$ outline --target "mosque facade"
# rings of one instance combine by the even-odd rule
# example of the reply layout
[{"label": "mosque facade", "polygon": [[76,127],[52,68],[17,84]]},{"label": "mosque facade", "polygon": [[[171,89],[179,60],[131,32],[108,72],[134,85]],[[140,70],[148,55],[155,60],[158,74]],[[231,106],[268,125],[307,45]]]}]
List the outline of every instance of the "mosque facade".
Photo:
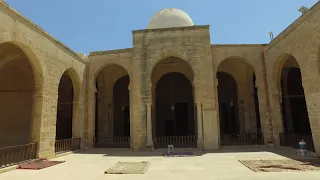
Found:
[{"label": "mosque facade", "polygon": [[76,53],[0,0],[0,117],[1,121],[0,132],[0,148],[36,143],[37,157],[53,157],[60,151],[97,147],[110,148],[130,148],[135,151],[165,148],[171,144],[178,148],[198,148],[202,150],[216,150],[223,146],[240,145],[296,146],[300,140],[306,141],[308,149],[320,156],[320,55],[320,2],[314,5],[268,44],[211,44],[210,39],[210,25],[195,25],[190,17],[182,10],[171,8],[161,10],[152,17],[146,29],[132,31],[133,43],[132,48],[92,52],[87,56],[81,53]]}]

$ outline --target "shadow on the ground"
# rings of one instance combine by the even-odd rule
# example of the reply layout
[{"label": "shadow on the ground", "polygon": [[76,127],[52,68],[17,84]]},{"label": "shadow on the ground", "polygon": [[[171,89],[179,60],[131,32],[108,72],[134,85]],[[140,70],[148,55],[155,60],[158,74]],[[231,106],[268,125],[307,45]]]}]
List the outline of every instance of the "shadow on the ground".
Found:
[{"label": "shadow on the ground", "polygon": [[[222,147],[218,150],[210,151],[202,151],[198,149],[187,148],[181,149],[175,149],[175,152],[193,152],[195,156],[201,156],[206,154],[210,154],[233,153],[245,153],[266,152],[273,153],[273,154],[281,156],[302,162],[304,161],[309,163],[320,162],[318,158],[314,156],[307,156],[303,157],[297,155],[297,151],[293,148],[285,147],[269,148],[263,145],[259,146],[226,146]],[[128,148],[117,149],[99,148],[93,148],[77,152],[76,154],[100,154],[103,156],[127,157],[153,157],[155,156],[164,157],[163,153],[167,153],[167,149],[155,149],[151,151],[133,151]],[[313,161],[311,162],[311,160],[315,160]]]},{"label": "shadow on the ground", "polygon": [[[132,151],[131,149],[127,148],[118,149],[114,148],[115,149],[98,148],[95,148],[91,149],[80,151],[74,154],[100,154],[103,156],[108,156],[127,157],[153,157],[155,156],[164,157],[164,153],[167,153],[167,149],[156,149],[152,151]],[[193,156],[201,156],[204,154],[206,154],[206,152],[200,151],[197,149],[193,149],[190,148],[186,149],[175,149],[175,152],[182,153],[191,152],[195,155]],[[186,156],[189,157],[191,156]]]},{"label": "shadow on the ground", "polygon": [[[269,168],[273,168],[287,170],[301,170],[299,168],[289,167],[284,166],[280,165],[264,165],[266,166],[261,166],[258,168],[265,168],[263,169]],[[259,169],[262,171],[266,171],[267,170]]]}]

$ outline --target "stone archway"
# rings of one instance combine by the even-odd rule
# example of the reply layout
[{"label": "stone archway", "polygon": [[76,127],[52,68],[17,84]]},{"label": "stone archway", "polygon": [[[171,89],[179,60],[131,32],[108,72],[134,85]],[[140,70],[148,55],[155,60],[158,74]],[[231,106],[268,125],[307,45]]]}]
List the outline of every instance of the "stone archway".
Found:
[{"label": "stone archway", "polygon": [[42,109],[42,96],[43,76],[40,64],[37,60],[34,55],[30,54],[32,51],[26,52],[29,49],[20,43],[7,42],[0,44],[0,114],[0,147],[19,145],[23,145],[32,142],[40,142],[40,124],[41,120],[40,117]]},{"label": "stone archway", "polygon": [[[282,96],[281,97],[281,103],[282,121],[283,133],[280,134],[280,145],[283,145],[297,147],[297,142],[303,139],[308,142],[307,148],[314,151],[312,136],[307,106],[305,96],[304,89],[302,83],[302,78],[301,74],[300,67],[295,57],[289,54],[285,54],[279,57],[281,61],[277,76],[277,85],[279,92]],[[289,142],[295,142],[292,144]]]},{"label": "stone archway", "polygon": [[151,77],[152,85],[152,98],[153,102],[152,113],[152,118],[154,146],[157,148],[164,147],[171,143],[178,147],[197,147],[196,131],[197,132],[196,126],[193,91],[193,72],[191,67],[182,59],[175,57],[167,57],[158,63],[153,70]]},{"label": "stone archway", "polygon": [[111,148],[115,147],[122,148],[130,148],[130,94],[129,90],[130,78],[128,72],[122,66],[113,64],[114,65],[108,65],[100,69],[100,70],[95,77],[96,90],[96,94],[95,125],[95,147],[104,147]]},{"label": "stone archway", "polygon": [[222,145],[254,144],[262,144],[263,142],[261,124],[260,120],[258,96],[256,85],[256,75],[253,66],[240,58],[233,57],[223,60],[219,65],[217,70],[218,88],[218,97],[221,139]]}]

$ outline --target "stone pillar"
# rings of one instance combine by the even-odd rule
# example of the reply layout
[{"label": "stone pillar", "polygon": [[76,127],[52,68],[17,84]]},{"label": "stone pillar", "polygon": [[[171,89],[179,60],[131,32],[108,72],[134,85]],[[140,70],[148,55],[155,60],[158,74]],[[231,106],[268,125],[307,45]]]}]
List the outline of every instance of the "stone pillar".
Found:
[{"label": "stone pillar", "polygon": [[[38,156],[41,158],[53,158],[55,155],[55,148],[56,126],[56,115],[57,111],[58,91],[58,87],[56,92],[52,92],[52,90],[46,89],[41,90],[36,88],[36,91],[33,96],[33,111],[31,129],[31,142],[38,142]],[[49,88],[52,85],[50,84]]]},{"label": "stone pillar", "polygon": [[[45,102],[43,105],[43,114],[41,122],[40,142],[39,145],[39,157],[51,158],[55,156],[55,148],[56,128],[56,121],[57,115],[56,117],[57,109],[57,104],[58,96],[56,95],[52,95],[50,96],[43,96],[43,102]],[[52,108],[55,107],[54,109]]]},{"label": "stone pillar", "polygon": [[152,84],[146,79],[149,79],[147,72],[146,59],[144,59],[145,49],[141,47],[134,47],[132,51],[132,62],[130,78],[130,104],[131,108],[130,125],[130,143],[131,149],[135,151],[145,149],[146,143],[146,111],[145,102],[151,102],[151,87],[148,85]]},{"label": "stone pillar", "polygon": [[72,137],[81,137],[81,126],[79,110],[79,101],[73,101],[73,113],[72,118],[73,116],[72,121]]},{"label": "stone pillar", "polygon": [[87,104],[88,108],[88,112],[87,117],[88,115],[85,125],[85,138],[84,136],[85,143],[85,147],[93,147],[94,140],[95,134],[95,109],[96,97],[95,99],[96,88],[94,87],[94,83],[92,83],[89,85],[88,92],[88,100]]},{"label": "stone pillar", "polygon": [[214,94],[215,91],[213,87],[213,81],[212,79],[212,83],[208,83],[208,81],[204,80],[196,80],[193,82],[194,86],[195,102],[201,102],[201,107],[202,113],[201,111],[202,119],[202,128],[203,149],[206,150],[215,150],[219,149],[220,140],[219,131],[220,130],[219,125],[218,109],[216,107],[216,103],[217,99],[215,95]]},{"label": "stone pillar", "polygon": [[317,156],[320,157],[320,115],[320,97],[318,93],[313,93],[315,94],[308,93],[308,91],[304,91],[306,92],[305,94],[308,112],[310,124],[314,146],[316,153]]},{"label": "stone pillar", "polygon": [[153,144],[152,129],[152,114],[151,110],[152,104],[150,103],[146,103],[147,111],[147,134],[146,147],[149,148],[153,149]]},{"label": "stone pillar", "polygon": [[198,148],[203,149],[203,126],[202,111],[202,107],[200,102],[198,102],[196,103],[197,111],[197,135],[198,137],[197,142]]},{"label": "stone pillar", "polygon": [[[266,94],[264,86],[261,82],[257,82],[257,87],[259,103],[260,118],[261,128],[261,132],[263,135],[265,143],[267,143],[269,134],[269,129],[268,112],[266,104]],[[273,103],[271,100],[271,104]]]},{"label": "stone pillar", "polygon": [[114,135],[114,131],[113,133],[114,127],[113,114],[113,110],[112,105],[108,105],[110,104],[106,105],[108,106],[107,108],[108,116],[107,114],[108,127],[108,131],[107,136],[109,137],[113,137]]},{"label": "stone pillar", "polygon": [[282,115],[281,100],[281,96],[279,93],[275,93],[271,96],[270,100],[271,104],[272,117],[273,129],[275,144],[275,145],[279,146],[280,145],[280,141],[279,134],[283,132],[283,120]]},{"label": "stone pillar", "polygon": [[[81,138],[81,149],[85,148],[84,147],[84,125],[86,117],[85,118],[86,112],[85,99],[85,93],[83,93],[79,98],[78,104],[79,102],[78,111],[78,116],[77,125],[75,125],[77,130],[76,131],[74,135]],[[85,91],[84,89],[83,91]]]}]

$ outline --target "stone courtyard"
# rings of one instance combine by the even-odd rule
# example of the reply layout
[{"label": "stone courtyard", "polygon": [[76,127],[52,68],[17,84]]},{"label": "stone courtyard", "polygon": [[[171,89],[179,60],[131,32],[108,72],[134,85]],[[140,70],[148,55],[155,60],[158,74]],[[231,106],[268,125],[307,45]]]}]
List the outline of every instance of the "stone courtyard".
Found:
[{"label": "stone courtyard", "polygon": [[[285,148],[274,149],[258,147],[229,147],[218,151],[205,153],[192,149],[185,149],[185,151],[191,151],[195,152],[195,157],[172,157],[166,158],[161,155],[164,150],[157,150],[153,152],[133,152],[123,149],[93,149],[57,158],[57,160],[64,160],[67,162],[40,170],[15,170],[0,174],[0,180],[14,180],[22,178],[25,180],[39,180],[43,179],[50,180],[64,179],[91,180],[100,180],[104,179],[115,180],[135,179],[139,180],[150,179],[155,180],[160,179],[177,180],[181,179],[192,180],[196,179],[201,180],[267,180],[271,179],[280,180],[318,180],[320,177],[320,172],[254,172],[241,164],[238,160],[279,160],[286,159],[290,157],[296,157],[293,149]],[[151,162],[145,174],[138,175],[114,174],[103,174],[106,170],[118,161],[125,161],[129,162],[146,161]]]}]

